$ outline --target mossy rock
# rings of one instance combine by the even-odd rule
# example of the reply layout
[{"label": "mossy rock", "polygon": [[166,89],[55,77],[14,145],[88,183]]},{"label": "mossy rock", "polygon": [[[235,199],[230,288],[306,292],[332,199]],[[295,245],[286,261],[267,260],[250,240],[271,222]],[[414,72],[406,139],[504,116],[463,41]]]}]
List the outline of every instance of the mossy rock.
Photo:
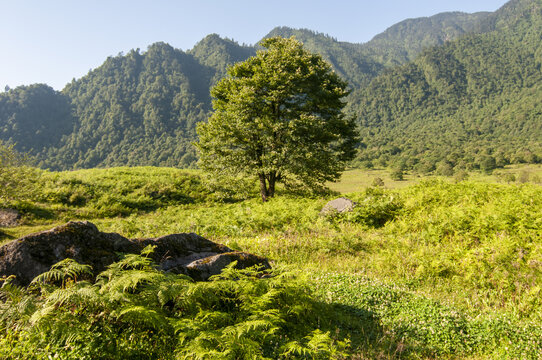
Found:
[{"label": "mossy rock", "polygon": [[[38,275],[49,270],[56,263],[67,258],[73,259],[80,263],[91,265],[95,276],[119,259],[119,254],[126,253],[137,254],[148,245],[155,245],[152,257],[160,270],[190,275],[197,280],[204,280],[233,261],[243,260],[242,264],[253,264],[260,263],[269,265],[266,259],[251,254],[230,256],[223,257],[217,262],[214,257],[221,254],[236,254],[228,247],[213,242],[193,233],[172,234],[156,238],[140,239],[128,239],[116,233],[108,233],[100,232],[95,225],[86,221],[81,222],[70,222],[52,229],[28,235],[19,239],[11,241],[0,248],[0,276],[16,275],[16,283],[27,285]],[[209,259],[208,263],[214,264],[211,271],[206,267],[200,268],[193,266],[188,271],[188,266],[203,259]]]}]

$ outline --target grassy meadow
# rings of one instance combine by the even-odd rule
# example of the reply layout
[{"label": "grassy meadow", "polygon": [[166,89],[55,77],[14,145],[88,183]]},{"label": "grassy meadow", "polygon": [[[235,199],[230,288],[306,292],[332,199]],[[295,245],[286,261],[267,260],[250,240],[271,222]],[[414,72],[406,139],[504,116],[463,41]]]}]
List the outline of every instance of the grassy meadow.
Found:
[{"label": "grassy meadow", "polygon": [[[117,232],[127,237],[151,237],[180,232],[194,232],[235,249],[270,257],[278,274],[271,279],[254,280],[254,274],[227,274],[216,282],[200,285],[166,277],[146,282],[149,287],[157,281],[171,289],[184,288],[196,309],[185,304],[183,323],[173,319],[164,302],[143,302],[132,293],[113,286],[113,274],[98,285],[74,285],[68,297],[66,288],[52,289],[44,285],[33,295],[34,307],[22,304],[25,295],[2,287],[1,297],[21,311],[3,306],[0,321],[0,354],[2,358],[44,358],[55,353],[61,358],[94,358],[88,347],[103,352],[114,341],[120,358],[254,359],[280,353],[283,359],[456,359],[537,359],[542,357],[542,166],[521,166],[497,170],[492,174],[471,173],[460,178],[422,177],[407,173],[402,181],[392,180],[388,170],[352,170],[345,172],[340,182],[330,185],[333,194],[302,196],[279,189],[278,196],[265,204],[259,200],[255,186],[239,188],[210,182],[200,172],[165,168],[119,168],[40,173],[35,193],[2,205],[19,209],[24,215],[20,227],[2,229],[4,242],[72,220],[91,220],[101,231]],[[242,299],[260,299],[249,304],[250,316],[226,320],[206,299],[224,291],[225,284]],[[75,293],[86,305],[80,310],[72,310],[62,324],[69,324],[73,337],[58,336],[47,311],[53,314],[71,302]],[[325,203],[340,194],[359,203],[353,212],[325,218],[318,215]],[[160,278],[147,263],[137,268],[153,279]],[[281,308],[272,308],[272,301],[263,301],[273,293],[284,302]],[[121,311],[113,309],[120,296],[133,307]],[[91,290],[103,297],[102,311],[90,294]],[[115,320],[107,324],[97,313],[113,314]],[[46,344],[46,349],[33,355],[26,350]],[[97,337],[113,337],[102,343],[88,337],[94,331]],[[87,323],[76,317],[78,311],[93,320]],[[376,177],[382,180],[383,186],[374,186]],[[157,341],[152,335],[174,340]],[[229,347],[217,354],[218,345]],[[125,268],[119,269],[115,276],[121,277]],[[244,348],[235,349],[234,343],[244,344]],[[33,333],[32,326],[40,329],[41,334]],[[180,340],[178,348],[168,348]],[[136,310],[139,317],[128,317]],[[253,316],[268,322],[258,323]]]}]

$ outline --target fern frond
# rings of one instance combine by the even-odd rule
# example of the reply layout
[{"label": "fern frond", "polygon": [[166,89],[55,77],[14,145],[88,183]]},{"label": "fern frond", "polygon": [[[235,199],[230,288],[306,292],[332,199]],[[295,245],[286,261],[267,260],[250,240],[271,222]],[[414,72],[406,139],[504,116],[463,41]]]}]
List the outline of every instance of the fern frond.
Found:
[{"label": "fern frond", "polygon": [[193,281],[192,279],[186,276],[179,276],[175,274],[169,273],[164,273],[164,280],[157,284],[156,297],[160,305],[160,306],[164,306],[167,302],[173,301],[177,302],[182,301],[181,299],[185,297],[187,290],[190,286]]},{"label": "fern frond", "polygon": [[161,282],[164,278],[164,274],[158,271],[138,270],[126,270],[111,279],[101,287],[101,293],[117,292],[134,293],[138,290],[141,290],[142,286]]},{"label": "fern frond", "polygon": [[234,320],[234,316],[230,313],[218,311],[201,311],[195,318],[195,320],[200,322],[209,328],[216,328],[223,327],[229,324]]},{"label": "fern frond", "polygon": [[56,306],[52,305],[47,305],[49,306],[42,306],[38,311],[34,312],[30,318],[30,323],[34,325],[37,324],[42,321],[50,318],[55,314]]},{"label": "fern frond", "polygon": [[147,257],[149,257],[153,254],[155,249],[158,246],[150,244],[152,245],[147,245],[140,253],[141,256],[149,258]]},{"label": "fern frond", "polygon": [[76,307],[95,306],[102,302],[97,287],[88,282],[78,282],[73,286],[66,288],[61,288],[54,291],[47,296],[45,300],[45,305],[59,307],[67,305],[71,305]]},{"label": "fern frond", "polygon": [[50,270],[39,275],[31,281],[31,285],[61,282],[61,286],[64,287],[67,283],[69,281],[77,282],[77,278],[86,275],[92,276],[92,267],[89,265],[80,264],[74,260],[69,258],[66,258],[53,265]]},{"label": "fern frond", "polygon": [[303,338],[304,344],[297,341],[291,341],[285,345],[283,354],[284,356],[297,355],[305,357],[309,357],[315,359],[335,359],[344,357],[347,354],[343,351],[347,346],[347,342],[335,342],[331,337],[328,332],[323,332],[317,328],[309,335]]},{"label": "fern frond", "polygon": [[149,270],[154,269],[155,265],[152,259],[148,257],[137,254],[124,254],[120,260],[110,265],[108,269],[119,270]]},{"label": "fern frond", "polygon": [[164,331],[164,329],[171,329],[170,324],[165,316],[157,311],[143,306],[131,306],[120,309],[118,312],[113,313],[112,316],[127,322],[131,323],[136,326],[141,325],[161,331]]}]

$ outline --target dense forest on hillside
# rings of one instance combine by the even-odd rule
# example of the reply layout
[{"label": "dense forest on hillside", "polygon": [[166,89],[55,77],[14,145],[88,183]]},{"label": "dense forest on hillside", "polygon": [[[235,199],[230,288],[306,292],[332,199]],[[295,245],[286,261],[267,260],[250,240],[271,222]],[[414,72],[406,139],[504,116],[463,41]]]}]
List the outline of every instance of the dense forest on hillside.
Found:
[{"label": "dense forest on hillside", "polygon": [[441,45],[446,42],[451,41],[480,28],[480,22],[484,21],[490,13],[484,12],[480,12],[472,14],[457,12],[439,14],[426,18],[408,19],[397,24],[391,27],[382,33],[374,37],[365,47],[374,59],[386,65],[399,65],[415,59],[422,50],[437,45]]},{"label": "dense forest on hillside", "polygon": [[49,151],[47,158],[56,162],[48,161],[43,165],[59,169],[66,163],[85,168],[100,166],[133,165],[191,166],[197,158],[191,143],[196,138],[195,126],[198,122],[205,121],[210,110],[209,87],[224,75],[227,65],[246,58],[254,52],[251,48],[242,47],[231,41],[221,39],[216,36],[210,36],[202,40],[189,54],[164,43],[155,43],[143,54],[135,50],[125,55],[108,58],[104,64],[81,79],[68,84],[62,92],[73,100],[75,114],[79,121],[74,131],[64,142],[61,147]]},{"label": "dense forest on hillside", "polygon": [[542,17],[540,1],[515,1],[490,18],[494,30],[488,33],[468,35],[459,40],[427,50],[412,62],[387,72],[373,80],[370,85],[357,91],[350,109],[356,112],[362,134],[362,150],[359,161],[367,166],[378,165],[392,165],[399,168],[415,168],[422,172],[438,171],[443,174],[449,173],[452,168],[476,167],[487,170],[510,163],[537,162],[542,160],[541,123],[542,107],[539,101],[542,97],[542,42]]},{"label": "dense forest on hillside", "polygon": [[[540,148],[540,65],[542,54],[540,46],[540,0],[513,0],[494,13],[444,13],[427,18],[409,19],[395,25],[365,44],[341,42],[330,36],[305,29],[275,28],[267,36],[295,36],[311,51],[320,53],[350,85],[352,92],[347,100],[349,112],[357,117],[362,136],[357,166],[387,166],[433,172],[440,166],[441,173],[449,173],[452,168],[471,167],[490,168],[512,162],[538,162],[542,156]],[[146,165],[192,167],[198,159],[192,143],[196,140],[195,125],[209,118],[211,107],[210,88],[225,75],[226,68],[255,54],[258,46],[245,46],[216,35],[209,35],[188,51],[176,49],[165,43],[154,43],[144,53],[138,49],[112,57],[80,79],[74,80],[60,92],[42,84],[19,87],[0,94],[0,140],[16,145],[18,151],[31,153],[40,167],[54,169],[83,168],[128,165]]]},{"label": "dense forest on hillside", "polygon": [[66,135],[72,132],[75,119],[72,115],[70,98],[43,84],[17,87],[0,94],[0,139],[10,143],[16,143],[19,151],[36,155],[48,148],[57,145],[61,140],[62,135]]}]

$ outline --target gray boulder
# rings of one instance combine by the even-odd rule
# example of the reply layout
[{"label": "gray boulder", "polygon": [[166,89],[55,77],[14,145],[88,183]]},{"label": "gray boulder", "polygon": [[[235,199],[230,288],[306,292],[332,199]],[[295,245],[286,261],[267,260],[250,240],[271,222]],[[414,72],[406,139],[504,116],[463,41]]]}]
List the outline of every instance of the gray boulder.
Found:
[{"label": "gray boulder", "polygon": [[[10,242],[0,248],[0,276],[15,275],[17,284],[28,285],[34,277],[49,270],[52,265],[66,258],[71,258],[80,263],[91,265],[95,276],[108,266],[119,259],[119,253],[128,253],[137,254],[148,245],[156,245],[152,258],[160,270],[189,275],[198,280],[207,280],[210,276],[220,272],[224,267],[233,261],[244,256],[223,245],[215,243],[200,236],[192,233],[173,234],[156,238],[140,239],[128,239],[118,234],[100,232],[95,225],[86,221],[81,222],[70,222],[52,229],[32,234]],[[243,268],[254,265],[260,265],[266,269],[270,267],[266,259],[250,254],[246,254],[248,261],[238,261],[237,268]],[[218,262],[213,258],[221,254],[240,254],[225,257]],[[201,265],[196,265],[201,259]]]},{"label": "gray boulder", "polygon": [[253,254],[242,252],[229,252],[197,260],[191,263],[186,266],[188,272],[187,274],[196,280],[204,280],[214,275],[220,274],[221,271],[228,265],[235,261],[237,262],[236,268],[246,268],[254,266],[259,266],[264,269],[269,269],[270,267],[269,262],[264,258]]},{"label": "gray boulder", "polygon": [[357,204],[351,200],[343,197],[329,201],[325,206],[324,206],[320,212],[320,216],[328,216],[336,214],[345,212],[352,211]]}]

